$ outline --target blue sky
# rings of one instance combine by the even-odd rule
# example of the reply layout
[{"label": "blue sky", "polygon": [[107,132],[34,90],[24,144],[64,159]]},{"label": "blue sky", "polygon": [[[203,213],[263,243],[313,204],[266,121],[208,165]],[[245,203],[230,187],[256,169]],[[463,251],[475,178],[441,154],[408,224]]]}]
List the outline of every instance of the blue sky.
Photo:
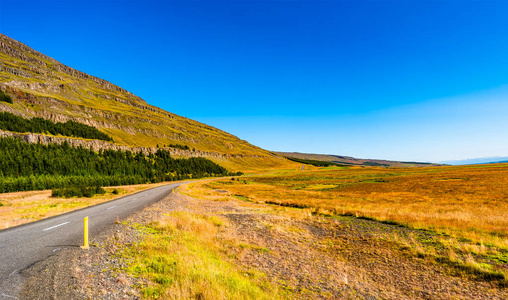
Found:
[{"label": "blue sky", "polygon": [[311,152],[400,160],[434,161],[508,155],[508,17],[508,3],[503,1],[157,1],[0,1],[0,31],[67,65],[110,81],[140,96],[150,103],[172,112],[215,126],[268,150]]}]

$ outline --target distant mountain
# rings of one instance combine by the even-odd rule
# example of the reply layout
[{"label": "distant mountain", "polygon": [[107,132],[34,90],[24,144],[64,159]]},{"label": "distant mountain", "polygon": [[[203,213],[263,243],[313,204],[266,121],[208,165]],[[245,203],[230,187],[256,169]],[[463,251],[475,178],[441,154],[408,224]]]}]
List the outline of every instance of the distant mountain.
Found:
[{"label": "distant mountain", "polygon": [[456,160],[445,161],[439,162],[443,164],[456,165],[462,165],[479,164],[500,163],[507,163],[508,161],[508,157],[486,157],[484,158],[476,158],[472,159]]},{"label": "distant mountain", "polygon": [[394,161],[374,159],[361,159],[352,157],[335,155],[319,154],[313,154],[293,152],[273,152],[279,155],[286,157],[309,160],[323,161],[346,165],[376,166],[404,167],[413,167],[432,166],[436,166],[440,164],[429,163],[427,162],[412,162]]},{"label": "distant mountain", "polygon": [[188,147],[189,151],[179,151],[184,156],[207,156],[231,169],[254,169],[266,166],[272,167],[296,164],[253,145],[217,128],[171,113],[149,104],[139,97],[105,80],[87,74],[67,66],[7,36],[0,34],[0,90],[13,100],[13,104],[0,101],[0,111],[7,111],[26,118],[39,117],[60,122],[71,120],[93,126],[112,137],[116,144],[134,147],[163,147],[170,144]]}]

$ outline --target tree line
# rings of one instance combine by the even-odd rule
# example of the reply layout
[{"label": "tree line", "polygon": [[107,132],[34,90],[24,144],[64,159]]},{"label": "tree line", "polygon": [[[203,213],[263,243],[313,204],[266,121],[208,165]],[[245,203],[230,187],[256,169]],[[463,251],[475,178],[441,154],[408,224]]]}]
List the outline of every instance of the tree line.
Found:
[{"label": "tree line", "polygon": [[184,150],[190,150],[190,149],[187,145],[173,144],[169,144],[168,147],[176,148]]},{"label": "tree line", "polygon": [[336,166],[345,166],[340,164],[332,162],[315,160],[304,159],[292,157],[285,157],[286,159],[297,162],[305,164],[308,164],[319,167]]},{"label": "tree line", "polygon": [[72,186],[105,186],[149,183],[215,176],[222,176],[241,175],[241,173],[231,173],[219,165],[207,159],[199,157],[184,159],[176,159],[171,157],[168,151],[160,149],[154,154],[145,155],[141,152],[134,153],[130,151],[104,149],[98,152],[82,147],[72,147],[66,142],[60,145],[56,144],[43,145],[24,142],[16,138],[8,137],[0,139],[0,192],[6,192],[62,188]]},{"label": "tree line", "polygon": [[90,139],[95,139],[107,141],[114,141],[111,137],[94,127],[70,120],[64,123],[60,122],[56,123],[46,119],[38,117],[27,119],[8,112],[0,112],[0,129],[10,131],[24,133],[24,132],[39,133],[49,133],[55,135],[59,134],[64,136],[85,138]]}]

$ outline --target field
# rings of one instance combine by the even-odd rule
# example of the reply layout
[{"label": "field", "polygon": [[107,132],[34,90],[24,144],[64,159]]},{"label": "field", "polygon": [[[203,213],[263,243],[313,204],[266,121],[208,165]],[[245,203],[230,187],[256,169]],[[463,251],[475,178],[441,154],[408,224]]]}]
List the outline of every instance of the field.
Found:
[{"label": "field", "polygon": [[[148,299],[459,299],[508,299],[508,250],[506,246],[504,185],[503,176],[508,165],[413,168],[326,168],[306,170],[276,170],[261,175],[205,180],[180,186],[174,193],[123,222],[117,222],[107,235],[93,237],[87,256],[77,249],[70,249],[33,270],[34,290],[41,289],[40,270],[46,270],[56,278],[78,278],[57,283],[57,287],[82,294],[66,298],[123,299],[134,295]],[[55,280],[47,280],[47,290],[55,289]]]},{"label": "field", "polygon": [[255,203],[265,203],[305,209],[315,214],[332,217],[350,216],[361,219],[368,219],[396,226],[409,228],[421,233],[416,235],[414,245],[409,245],[422,256],[434,257],[436,261],[469,268],[472,273],[484,273],[490,276],[506,278],[508,267],[508,164],[496,164],[453,167],[397,168],[340,168],[336,167],[305,171],[283,171],[266,175],[243,177],[236,180],[226,180],[197,184],[195,195],[200,190],[202,195],[211,194],[222,195],[224,200],[231,197]]},{"label": "field", "polygon": [[85,197],[81,198],[76,197],[70,198],[65,198],[51,197],[52,190],[22,192],[8,193],[0,194],[0,230],[11,227],[35,221],[64,213],[86,207],[109,201],[143,190],[159,186],[168,183],[157,183],[155,184],[144,184],[113,187],[105,187],[106,194],[102,195],[96,195],[90,198]]}]

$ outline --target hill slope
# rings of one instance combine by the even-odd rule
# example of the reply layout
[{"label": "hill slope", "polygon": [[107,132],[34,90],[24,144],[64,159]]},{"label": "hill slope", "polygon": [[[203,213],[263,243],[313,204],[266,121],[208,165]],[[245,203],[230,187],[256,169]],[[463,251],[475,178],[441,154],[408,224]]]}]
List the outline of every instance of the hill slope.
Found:
[{"label": "hill slope", "polygon": [[508,157],[486,157],[482,158],[477,158],[458,160],[452,160],[439,162],[443,164],[457,165],[461,165],[480,164],[484,164],[503,163],[507,163],[508,161]]},{"label": "hill slope", "polygon": [[[251,168],[259,164],[260,158],[269,166],[275,166],[289,164],[286,160],[275,156],[264,150],[223,131],[187,118],[176,115],[149,104],[139,97],[107,81],[84,73],[67,66],[27,46],[0,33],[0,89],[15,100],[13,104],[0,102],[0,111],[7,111],[25,117],[35,116],[61,122],[71,120],[94,126],[112,137],[116,144],[134,147],[152,147],[173,144],[185,145],[192,149],[222,154],[228,159],[224,163],[234,169]],[[255,159],[255,162],[249,162],[249,158]]]},{"label": "hill slope", "polygon": [[352,157],[335,155],[319,154],[313,154],[293,152],[273,152],[274,153],[286,157],[301,159],[331,162],[340,164],[353,165],[376,166],[408,167],[421,166],[435,166],[439,164],[426,163],[424,162],[410,162],[394,161],[374,159],[361,159]]}]

